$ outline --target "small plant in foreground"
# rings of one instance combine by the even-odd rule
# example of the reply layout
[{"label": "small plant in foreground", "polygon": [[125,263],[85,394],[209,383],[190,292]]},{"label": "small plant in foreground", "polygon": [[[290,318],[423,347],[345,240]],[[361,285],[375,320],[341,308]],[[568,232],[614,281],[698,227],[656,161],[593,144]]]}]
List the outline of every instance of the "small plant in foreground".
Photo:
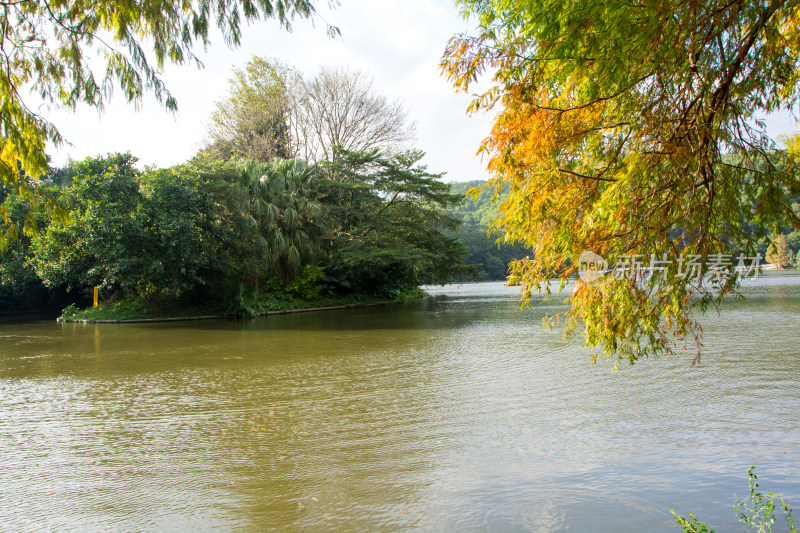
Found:
[{"label": "small plant in foreground", "polygon": [[[748,473],[749,496],[744,500],[738,499],[733,511],[740,521],[750,525],[759,533],[771,533],[772,528],[776,521],[776,512],[779,501],[784,519],[790,533],[798,533],[794,523],[791,509],[782,496],[769,492],[762,494],[757,490],[759,486],[753,466],[749,466]],[[715,533],[706,524],[699,522],[693,513],[689,513],[689,519],[684,518],[671,509],[671,512],[686,533]]]},{"label": "small plant in foreground", "polygon": [[738,500],[733,511],[742,522],[752,525],[760,533],[770,533],[773,525],[776,521],[776,512],[777,502],[780,502],[785,522],[791,533],[797,532],[793,519],[791,509],[782,496],[769,492],[762,494],[757,490],[759,486],[754,470],[755,466],[750,466],[748,473],[749,497],[744,500]]}]

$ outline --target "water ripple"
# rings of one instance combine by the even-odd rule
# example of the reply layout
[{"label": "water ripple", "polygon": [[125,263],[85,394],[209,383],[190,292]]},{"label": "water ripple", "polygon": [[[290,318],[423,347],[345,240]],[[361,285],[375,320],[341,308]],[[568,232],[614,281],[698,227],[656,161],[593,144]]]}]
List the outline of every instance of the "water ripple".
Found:
[{"label": "water ripple", "polygon": [[700,367],[688,367],[689,355],[645,362],[612,374],[606,361],[590,367],[585,349],[540,326],[544,311],[561,307],[535,300],[531,309],[520,312],[512,289],[484,283],[437,289],[434,297],[399,308],[284,317],[258,321],[153,326],[67,327],[56,331],[50,322],[0,326],[0,523],[11,530],[184,530],[188,529],[355,531],[675,531],[668,508],[687,514],[691,509],[724,530],[737,530],[729,509],[735,495],[746,492],[745,467],[757,463],[763,487],[797,501],[800,496],[800,405],[799,284],[770,280],[748,287],[753,299],[705,318],[706,348]]}]

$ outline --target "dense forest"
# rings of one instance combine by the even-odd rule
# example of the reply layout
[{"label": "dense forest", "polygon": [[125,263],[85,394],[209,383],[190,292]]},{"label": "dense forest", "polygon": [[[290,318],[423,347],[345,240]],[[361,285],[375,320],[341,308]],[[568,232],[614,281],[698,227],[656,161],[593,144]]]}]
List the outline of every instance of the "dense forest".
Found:
[{"label": "dense forest", "polygon": [[0,308],[5,312],[89,305],[94,287],[99,287],[101,303],[116,304],[116,313],[154,313],[209,310],[247,316],[329,296],[401,298],[422,284],[479,279],[505,279],[509,260],[526,255],[522,247],[496,243],[497,236],[488,232],[499,200],[486,188],[474,198],[466,192],[483,184],[479,181],[445,184],[419,164],[420,152],[406,152],[387,158],[373,152],[341,152],[337,162],[314,167],[299,160],[274,159],[270,164],[246,159],[229,163],[203,153],[185,164],[171,168],[137,170],[132,154],[110,154],[55,168],[38,182],[36,198],[3,188],[0,195],[14,237],[0,254]]},{"label": "dense forest", "polygon": [[15,236],[0,256],[0,304],[5,311],[57,306],[68,302],[86,306],[96,286],[103,302],[158,312],[205,307],[244,316],[296,304],[291,298],[312,300],[324,295],[399,298],[425,283],[442,283],[471,271],[462,261],[465,249],[453,234],[458,221],[443,210],[461,199],[419,163],[421,152],[403,152],[387,158],[374,150],[367,152],[340,152],[336,162],[318,166],[276,157],[269,164],[248,160],[229,162],[201,155],[176,168],[137,170],[132,154],[116,154],[93,158],[56,169],[38,182],[35,199],[4,189],[1,200]]}]

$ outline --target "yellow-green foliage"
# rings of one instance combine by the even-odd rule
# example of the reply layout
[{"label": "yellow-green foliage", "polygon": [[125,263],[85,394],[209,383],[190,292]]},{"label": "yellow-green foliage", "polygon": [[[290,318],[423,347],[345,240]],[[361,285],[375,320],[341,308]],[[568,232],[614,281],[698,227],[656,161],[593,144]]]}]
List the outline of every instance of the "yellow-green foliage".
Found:
[{"label": "yellow-green foliage", "polygon": [[[195,45],[207,46],[209,27],[214,24],[219,27],[227,44],[239,45],[241,21],[274,17],[286,28],[294,16],[309,17],[315,12],[310,0],[223,0],[194,2],[110,0],[49,0],[9,2],[2,3],[0,74],[0,184],[28,192],[32,189],[29,177],[36,178],[47,171],[46,144],[60,145],[65,141],[56,127],[36,112],[35,99],[74,110],[80,102],[101,111],[115,87],[128,102],[139,103],[145,90],[151,92],[170,111],[177,110],[177,104],[160,77],[160,72],[166,63],[200,62],[194,56]],[[101,68],[93,68],[88,58],[100,54]],[[151,45],[153,50],[145,51],[144,43]],[[0,246],[7,240],[0,234]]]},{"label": "yellow-green foliage", "polygon": [[645,259],[666,255],[674,261],[662,276],[644,284],[641,279],[609,279],[582,285],[572,295],[566,331],[583,330],[586,344],[604,355],[632,362],[644,355],[670,351],[669,339],[690,340],[699,348],[702,331],[692,316],[692,298],[698,296],[701,309],[736,289],[736,278],[713,286],[696,287],[680,277],[677,260],[681,253],[698,255],[705,260],[718,253],[753,255],[759,239],[790,225],[800,228],[800,219],[791,211],[791,202],[800,192],[794,152],[779,150],[756,117],[797,104],[800,67],[800,6],[787,2],[710,1],[702,3],[628,2],[600,0],[548,0],[533,2],[517,0],[461,0],[461,5],[481,23],[477,36],[459,35],[451,39],[442,62],[443,71],[458,90],[468,91],[484,72],[493,72],[492,84],[472,101],[471,111],[493,108],[498,112],[492,131],[483,144],[495,188],[510,190],[495,226],[512,241],[524,242],[534,253],[513,265],[526,300],[553,278],[566,279],[577,271],[579,254],[588,249],[615,263],[633,253]]}]

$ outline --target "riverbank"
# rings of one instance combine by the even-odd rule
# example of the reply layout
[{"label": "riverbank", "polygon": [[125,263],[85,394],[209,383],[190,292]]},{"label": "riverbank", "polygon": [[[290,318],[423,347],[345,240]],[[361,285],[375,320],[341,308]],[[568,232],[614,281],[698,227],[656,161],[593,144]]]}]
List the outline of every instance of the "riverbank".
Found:
[{"label": "riverbank", "polygon": [[[55,320],[60,323],[145,323],[168,322],[207,320],[225,318],[233,318],[230,314],[218,314],[194,316],[170,316],[147,318],[111,319],[97,319],[70,317],[59,317]],[[320,307],[313,307],[282,310],[268,311],[256,314],[259,317],[264,316],[314,312],[340,310],[384,306],[402,303],[398,300],[382,300],[371,302],[361,302]]]},{"label": "riverbank", "polygon": [[274,315],[339,310],[390,305],[427,295],[422,289],[399,293],[392,299],[381,296],[359,294],[341,295],[331,295],[307,299],[285,295],[274,295],[268,298],[259,297],[257,301],[248,303],[248,313],[217,305],[187,307],[173,306],[160,308],[134,301],[124,301],[111,304],[101,304],[97,307],[82,309],[70,306],[63,310],[62,315],[55,320],[60,323],[134,323],[190,321],[231,318],[251,318]]}]

